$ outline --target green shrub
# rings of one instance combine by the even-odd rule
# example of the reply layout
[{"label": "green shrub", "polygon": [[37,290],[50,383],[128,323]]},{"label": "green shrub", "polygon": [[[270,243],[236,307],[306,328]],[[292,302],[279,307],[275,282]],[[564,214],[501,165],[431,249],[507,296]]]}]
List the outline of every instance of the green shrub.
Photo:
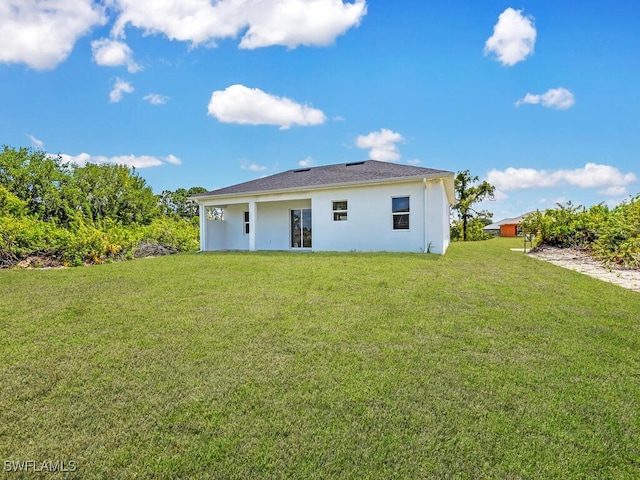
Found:
[{"label": "green shrub", "polygon": [[605,220],[597,238],[591,245],[595,254],[607,262],[628,266],[640,267],[640,194],[634,198],[616,207]]},{"label": "green shrub", "polygon": [[536,245],[545,245],[580,248],[592,251],[594,255],[605,262],[634,267],[640,267],[640,194],[629,201],[623,203],[612,210],[602,204],[594,206],[587,210],[570,204],[547,210],[543,213],[538,211],[527,216],[521,224],[525,232],[537,232]]},{"label": "green shrub", "polygon": [[198,249],[198,228],[187,219],[163,217],[157,219],[148,225],[124,225],[111,221],[106,221],[98,226],[86,222],[79,213],[69,224],[67,228],[61,227],[52,222],[46,222],[30,216],[19,217],[9,216],[0,216],[0,267],[8,267],[16,264],[27,257],[40,256],[56,260],[67,266],[77,266],[85,263],[100,264],[106,261],[133,258],[135,250],[143,243],[159,246],[150,253],[154,255],[184,251],[194,251]]},{"label": "green shrub", "polygon": [[153,241],[170,250],[181,251],[196,251],[199,247],[199,227],[189,220],[182,218],[161,217],[154,220],[148,225],[141,228],[142,232],[141,239],[148,241]]},{"label": "green shrub", "polygon": [[5,215],[19,217],[26,215],[27,211],[27,203],[21,200],[14,194],[1,185],[0,186],[0,215]]},{"label": "green shrub", "polygon": [[0,220],[0,265],[5,266],[13,265],[28,256],[44,256],[56,258],[60,258],[69,240],[69,232],[56,226],[54,223],[41,221],[32,217],[24,217],[2,216]]},{"label": "green shrub", "polygon": [[[493,238],[492,235],[485,233],[484,228],[486,225],[481,218],[477,217],[468,221],[467,228],[467,241],[474,241],[487,240]],[[452,241],[463,241],[463,225],[461,220],[455,220],[452,225],[450,232]]]}]

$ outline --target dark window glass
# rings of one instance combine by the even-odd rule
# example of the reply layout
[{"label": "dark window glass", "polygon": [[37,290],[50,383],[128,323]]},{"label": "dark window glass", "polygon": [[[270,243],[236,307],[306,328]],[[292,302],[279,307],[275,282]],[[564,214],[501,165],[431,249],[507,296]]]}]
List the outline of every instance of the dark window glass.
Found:
[{"label": "dark window glass", "polygon": [[409,215],[407,214],[396,214],[393,218],[393,228],[394,230],[403,229],[409,229]]},{"label": "dark window glass", "polygon": [[291,210],[291,248],[301,248],[301,223],[300,219],[301,211],[299,210]]},{"label": "dark window glass", "polygon": [[397,197],[392,199],[392,212],[394,213],[409,212],[409,197]]},{"label": "dark window glass", "polygon": [[302,209],[302,219],[303,229],[302,227],[303,244],[302,246],[306,248],[312,248],[312,244],[311,227],[312,229],[311,220],[311,209]]}]

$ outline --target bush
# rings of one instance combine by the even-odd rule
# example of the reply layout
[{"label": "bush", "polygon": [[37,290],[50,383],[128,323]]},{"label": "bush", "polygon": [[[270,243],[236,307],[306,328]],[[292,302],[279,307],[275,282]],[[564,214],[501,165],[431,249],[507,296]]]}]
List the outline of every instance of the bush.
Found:
[{"label": "bush", "polygon": [[640,194],[630,201],[615,208],[605,220],[597,238],[591,245],[595,254],[607,262],[627,266],[640,267]]},{"label": "bush", "polygon": [[30,216],[17,217],[0,215],[0,267],[10,267],[29,257],[44,257],[68,266],[76,266],[84,264],[100,264],[110,260],[131,259],[140,247],[144,247],[145,256],[197,250],[199,246],[198,239],[198,229],[189,220],[165,217],[154,220],[151,224],[143,226],[137,225],[124,226],[110,221],[104,222],[99,227],[87,222],[79,215],[69,223],[68,229],[61,227],[52,222],[46,222]]},{"label": "bush", "polygon": [[[474,241],[487,240],[493,238],[492,235],[485,233],[484,228],[486,224],[481,218],[477,217],[470,220],[467,225],[467,241]],[[452,225],[450,232],[452,241],[463,241],[463,225],[461,220],[455,220]]]},{"label": "bush", "polygon": [[29,256],[41,256],[61,259],[64,251],[68,248],[70,232],[57,226],[53,223],[39,220],[32,217],[18,217],[2,216],[0,220],[0,266],[10,266]]},{"label": "bush", "polygon": [[15,195],[1,185],[0,186],[0,215],[19,217],[25,216],[27,212],[27,203],[21,200]]},{"label": "bush", "polygon": [[199,248],[199,227],[189,220],[179,217],[161,217],[154,220],[148,225],[141,228],[141,241],[154,242],[170,250],[179,251],[197,251]]},{"label": "bush", "polygon": [[632,267],[640,267],[640,194],[629,201],[623,203],[612,210],[601,204],[592,207],[588,210],[568,204],[564,206],[560,205],[555,209],[549,209],[542,213],[538,211],[526,217],[521,224],[525,232],[537,232],[536,245],[546,245],[586,249],[605,262]]}]

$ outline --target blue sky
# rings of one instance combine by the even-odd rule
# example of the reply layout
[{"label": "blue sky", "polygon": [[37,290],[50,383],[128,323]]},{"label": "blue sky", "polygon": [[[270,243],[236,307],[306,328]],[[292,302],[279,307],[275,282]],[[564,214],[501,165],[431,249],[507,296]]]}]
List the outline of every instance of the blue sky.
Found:
[{"label": "blue sky", "polygon": [[0,5],[0,143],[14,147],[33,146],[75,162],[108,162],[132,165],[155,191],[198,186],[214,189],[305,165],[316,166],[371,158],[454,171],[467,170],[497,186],[496,200],[484,205],[499,219],[569,201],[588,206],[603,202],[612,206],[640,192],[640,3],[633,1],[533,1],[516,3],[487,0],[457,2],[357,0],[167,0],[163,2],[132,0],[1,0]]}]

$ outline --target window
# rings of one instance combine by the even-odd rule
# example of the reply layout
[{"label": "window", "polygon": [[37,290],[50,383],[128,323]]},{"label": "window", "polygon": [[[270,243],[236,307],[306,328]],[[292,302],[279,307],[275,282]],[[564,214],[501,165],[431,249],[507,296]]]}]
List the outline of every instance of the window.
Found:
[{"label": "window", "polygon": [[343,201],[332,201],[333,221],[347,221],[347,200]]},{"label": "window", "polygon": [[312,234],[311,236],[312,222],[311,209],[293,209],[290,211],[291,217],[291,248],[312,248]]},{"label": "window", "polygon": [[393,228],[395,230],[405,230],[409,229],[409,217],[410,207],[409,196],[405,197],[392,197],[392,206]]},{"label": "window", "polygon": [[246,211],[244,213],[244,234],[247,235],[248,235],[250,231],[249,220],[249,213],[250,212]]}]

